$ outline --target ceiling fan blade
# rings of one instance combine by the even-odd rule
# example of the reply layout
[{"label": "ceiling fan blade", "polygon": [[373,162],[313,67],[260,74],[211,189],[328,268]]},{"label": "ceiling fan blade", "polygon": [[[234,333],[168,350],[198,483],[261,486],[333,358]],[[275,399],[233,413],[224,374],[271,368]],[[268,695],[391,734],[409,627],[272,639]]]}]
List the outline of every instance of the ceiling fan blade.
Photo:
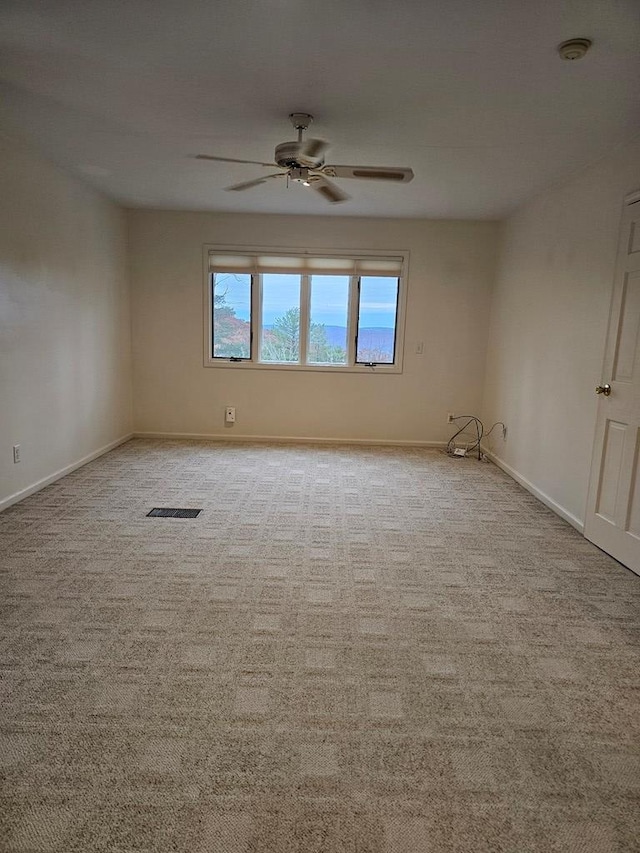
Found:
[{"label": "ceiling fan blade", "polygon": [[322,170],[324,174],[330,177],[366,179],[390,181],[391,182],[403,183],[411,181],[414,176],[412,169],[407,167],[385,167],[363,166],[339,165],[325,165]]},{"label": "ceiling fan blade", "polygon": [[226,191],[242,191],[267,182],[268,180],[273,178],[284,177],[287,173],[274,173],[276,174],[269,175],[250,181],[230,186],[225,188]]},{"label": "ceiling fan blade", "polygon": [[312,166],[322,162],[323,156],[330,144],[324,140],[313,138],[309,138],[302,141],[300,147],[297,158],[300,164],[306,166]]},{"label": "ceiling fan blade", "polygon": [[335,184],[322,175],[313,175],[310,181],[310,186],[322,195],[331,203],[340,203],[348,200],[350,196],[344,192]]},{"label": "ceiling fan blade", "polygon": [[195,155],[195,159],[207,160],[211,161],[236,163],[243,164],[258,165],[268,167],[274,167],[278,165],[274,163],[269,163],[231,158],[203,154]]}]

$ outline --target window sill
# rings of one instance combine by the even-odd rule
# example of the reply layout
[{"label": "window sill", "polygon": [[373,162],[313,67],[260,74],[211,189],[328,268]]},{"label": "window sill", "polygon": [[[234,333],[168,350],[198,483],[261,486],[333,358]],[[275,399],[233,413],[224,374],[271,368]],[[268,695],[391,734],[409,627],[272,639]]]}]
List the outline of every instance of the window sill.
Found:
[{"label": "window sill", "polygon": [[390,365],[380,364],[373,366],[360,365],[348,366],[312,365],[259,363],[246,361],[232,362],[225,359],[209,359],[204,362],[204,368],[244,370],[263,370],[291,372],[302,372],[344,374],[365,374],[369,375],[376,374],[402,374],[402,365]]}]

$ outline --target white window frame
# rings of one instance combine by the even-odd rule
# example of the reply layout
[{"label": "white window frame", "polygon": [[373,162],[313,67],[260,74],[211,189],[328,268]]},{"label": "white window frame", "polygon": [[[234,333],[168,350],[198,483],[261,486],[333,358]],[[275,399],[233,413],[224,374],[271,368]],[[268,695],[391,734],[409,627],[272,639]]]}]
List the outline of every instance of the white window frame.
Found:
[{"label": "white window frame", "polygon": [[[409,250],[356,250],[277,248],[273,247],[205,244],[203,248],[204,287],[203,292],[204,338],[204,366],[220,369],[297,371],[337,373],[399,374],[403,372],[406,309],[408,284]],[[209,257],[211,253],[225,255],[244,254],[271,255],[275,257],[289,256],[303,258],[307,256],[313,257],[355,260],[372,260],[393,257],[402,259],[399,281],[396,317],[395,360],[393,364],[377,363],[373,365],[355,363],[359,297],[358,287],[350,287],[350,295],[348,319],[350,333],[347,343],[347,365],[261,362],[257,360],[260,351],[262,286],[252,287],[251,292],[252,327],[253,337],[251,348],[252,358],[238,361],[212,356],[213,331],[212,276],[209,266]],[[300,353],[306,353],[308,329],[308,299],[304,299],[304,289],[309,287],[311,274],[302,273],[301,278],[300,323]]]}]

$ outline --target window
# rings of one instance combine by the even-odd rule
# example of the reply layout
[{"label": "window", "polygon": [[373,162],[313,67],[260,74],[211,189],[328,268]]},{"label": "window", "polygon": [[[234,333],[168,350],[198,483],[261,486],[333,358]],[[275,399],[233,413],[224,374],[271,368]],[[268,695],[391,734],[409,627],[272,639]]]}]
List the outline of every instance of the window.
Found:
[{"label": "window", "polygon": [[378,363],[393,364],[395,357],[395,331],[390,335],[391,329],[385,322],[385,318],[397,317],[398,289],[399,279],[381,276],[362,276],[359,285],[359,303],[356,359],[358,363],[374,362]]},{"label": "window", "polygon": [[208,248],[206,255],[208,316],[206,327],[206,365],[341,371],[362,371],[399,372],[401,365],[402,308],[404,299],[404,256],[325,255],[320,257],[292,253],[266,254],[262,252],[237,254]]},{"label": "window", "polygon": [[212,276],[213,281],[213,354],[214,358],[242,358],[247,359],[251,357],[251,276],[247,274],[215,273]]},{"label": "window", "polygon": [[310,279],[310,310],[308,363],[317,365],[326,364],[348,365],[350,278],[346,276],[312,275]]}]

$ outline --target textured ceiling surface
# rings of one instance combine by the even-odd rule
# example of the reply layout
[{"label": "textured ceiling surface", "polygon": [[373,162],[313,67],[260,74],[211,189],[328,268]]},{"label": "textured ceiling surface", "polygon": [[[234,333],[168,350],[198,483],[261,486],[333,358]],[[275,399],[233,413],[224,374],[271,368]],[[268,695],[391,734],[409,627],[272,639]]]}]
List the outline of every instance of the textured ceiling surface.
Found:
[{"label": "textured ceiling surface", "polygon": [[[499,218],[529,197],[587,165],[640,132],[640,4],[634,0],[328,0],[322,4],[301,0],[40,0],[5,0],[0,10],[0,120],[5,131],[127,206],[202,210],[405,217]],[[348,202],[331,206],[315,192],[277,180],[241,193],[225,192],[225,186],[273,172],[262,167],[194,160],[197,152],[271,162],[275,145],[295,136],[287,117],[295,110],[314,114],[312,134],[331,141],[327,163],[413,167],[415,181],[397,185],[342,179],[337,183],[352,196]],[[559,42],[575,36],[592,38],[593,47],[581,62],[562,61],[556,52]]]}]

